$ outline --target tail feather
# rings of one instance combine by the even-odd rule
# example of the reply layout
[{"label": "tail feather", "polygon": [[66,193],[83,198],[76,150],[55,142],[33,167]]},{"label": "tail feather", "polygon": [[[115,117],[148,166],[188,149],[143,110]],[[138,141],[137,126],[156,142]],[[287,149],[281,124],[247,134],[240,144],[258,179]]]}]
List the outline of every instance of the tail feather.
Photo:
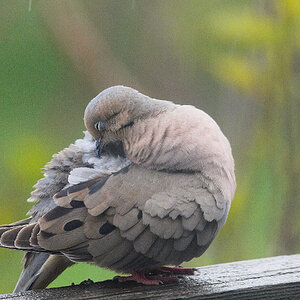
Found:
[{"label": "tail feather", "polygon": [[27,224],[28,225],[31,219],[32,218],[28,218],[11,224],[8,224],[0,226],[0,247],[11,248],[16,248],[14,241],[15,241],[20,230],[24,228]]},{"label": "tail feather", "polygon": [[40,247],[38,244],[37,236],[40,231],[40,226],[36,223],[30,224],[31,218],[28,219],[22,220],[14,223],[0,226],[0,247],[13,249],[27,251],[24,256],[23,263],[24,267],[15,288],[14,292],[18,292],[36,289],[46,288],[49,283],[50,283],[68,267],[75,264],[59,253],[54,251],[48,251]]},{"label": "tail feather", "polygon": [[18,250],[34,252],[45,252],[51,254],[61,254],[57,251],[49,251],[40,247],[37,240],[37,236],[40,231],[40,227],[37,223],[29,224],[28,223],[30,219],[26,219],[12,224],[0,226],[0,247]]},{"label": "tail feather", "polygon": [[19,231],[14,243],[15,248],[30,249],[32,248],[31,242],[30,244],[30,239],[32,235],[34,229],[36,225],[37,224],[32,224],[25,226]]},{"label": "tail feather", "polygon": [[24,256],[22,262],[24,268],[23,269],[21,274],[15,287],[14,292],[15,293],[26,291],[31,289],[31,287],[36,280],[42,266],[46,261],[49,257],[50,255],[46,253],[39,253],[27,252]]},{"label": "tail feather", "polygon": [[33,230],[29,241],[32,246],[35,247],[39,247],[38,243],[37,236],[40,230],[40,228],[39,224],[36,224],[36,225]]},{"label": "tail feather", "polygon": [[20,226],[10,228],[12,227],[10,227],[5,230],[1,235],[0,244],[5,247],[8,248],[16,248],[15,245],[15,241],[19,232],[27,225],[22,225]]},{"label": "tail feather", "polygon": [[37,253],[27,252],[24,257],[24,268],[21,274],[14,290],[14,293],[37,289],[41,289],[45,288],[58,276],[68,267],[75,264],[66,258],[67,257],[56,255],[50,255],[46,253]]},{"label": "tail feather", "polygon": [[8,228],[3,226],[1,227],[0,228],[0,239],[2,235],[2,234],[6,232],[6,231],[12,229],[10,227]]},{"label": "tail feather", "polygon": [[33,247],[30,242],[34,228],[36,225],[35,223],[31,224],[28,224],[29,219],[25,220],[23,220],[12,224],[0,226],[0,247],[9,248],[20,250],[38,250],[41,248],[37,245],[34,245],[38,247]]}]

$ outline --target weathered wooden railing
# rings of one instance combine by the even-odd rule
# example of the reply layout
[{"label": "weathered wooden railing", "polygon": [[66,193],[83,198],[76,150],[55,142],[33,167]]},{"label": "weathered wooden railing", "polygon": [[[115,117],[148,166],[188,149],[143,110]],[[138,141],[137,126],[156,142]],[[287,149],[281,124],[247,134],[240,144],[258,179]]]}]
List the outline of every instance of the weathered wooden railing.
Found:
[{"label": "weathered wooden railing", "polygon": [[120,283],[111,280],[103,282],[81,285],[32,291],[16,294],[6,294],[0,295],[0,299],[77,299],[110,299],[108,300],[118,299],[223,299],[300,299],[300,255],[291,255],[287,256],[282,256],[244,261],[208,266],[197,268],[197,274],[180,280],[179,283],[172,283],[156,286],[146,286],[132,282]]}]

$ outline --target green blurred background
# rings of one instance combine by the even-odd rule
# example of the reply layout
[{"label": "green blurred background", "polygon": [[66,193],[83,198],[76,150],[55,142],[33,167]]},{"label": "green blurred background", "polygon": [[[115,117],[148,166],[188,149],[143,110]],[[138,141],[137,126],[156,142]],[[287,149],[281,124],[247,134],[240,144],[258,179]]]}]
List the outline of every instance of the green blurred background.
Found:
[{"label": "green blurred background", "polygon": [[[140,1],[136,0],[78,1],[32,1],[29,13],[29,0],[17,1],[1,0],[0,5],[0,186],[0,223],[8,223],[23,218],[32,205],[25,201],[30,195],[34,183],[42,176],[41,169],[52,155],[82,136],[84,109],[89,100],[106,87],[118,84],[131,86],[153,97],[172,100],[178,103],[193,104],[209,113],[219,124],[231,142],[236,163],[236,171],[238,186],[227,223],[209,249],[202,257],[187,264],[193,266],[296,253],[300,251],[300,114],[300,0],[267,0],[235,1],[212,0],[200,1]],[[20,264],[22,253],[0,248],[0,293],[11,292],[21,271]],[[97,281],[113,277],[112,272],[83,264],[72,267],[50,286],[68,285],[90,278]]]}]

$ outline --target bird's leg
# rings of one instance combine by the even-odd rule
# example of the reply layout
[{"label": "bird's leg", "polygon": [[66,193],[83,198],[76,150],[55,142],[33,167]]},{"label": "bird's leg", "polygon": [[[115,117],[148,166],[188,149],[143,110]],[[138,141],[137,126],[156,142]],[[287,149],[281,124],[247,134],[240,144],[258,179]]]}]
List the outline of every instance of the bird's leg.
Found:
[{"label": "bird's leg", "polygon": [[168,273],[172,275],[194,275],[196,270],[195,268],[186,268],[179,266],[176,266],[172,267],[162,267],[159,269],[154,271],[158,272],[155,274],[168,274]]}]

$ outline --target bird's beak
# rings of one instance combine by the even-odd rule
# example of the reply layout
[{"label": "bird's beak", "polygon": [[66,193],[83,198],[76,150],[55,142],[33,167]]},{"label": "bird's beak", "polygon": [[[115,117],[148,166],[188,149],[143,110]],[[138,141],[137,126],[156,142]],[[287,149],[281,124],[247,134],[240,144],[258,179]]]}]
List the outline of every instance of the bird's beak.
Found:
[{"label": "bird's beak", "polygon": [[103,150],[103,144],[101,140],[101,138],[100,138],[96,140],[96,147],[95,152],[96,156],[100,158]]}]

